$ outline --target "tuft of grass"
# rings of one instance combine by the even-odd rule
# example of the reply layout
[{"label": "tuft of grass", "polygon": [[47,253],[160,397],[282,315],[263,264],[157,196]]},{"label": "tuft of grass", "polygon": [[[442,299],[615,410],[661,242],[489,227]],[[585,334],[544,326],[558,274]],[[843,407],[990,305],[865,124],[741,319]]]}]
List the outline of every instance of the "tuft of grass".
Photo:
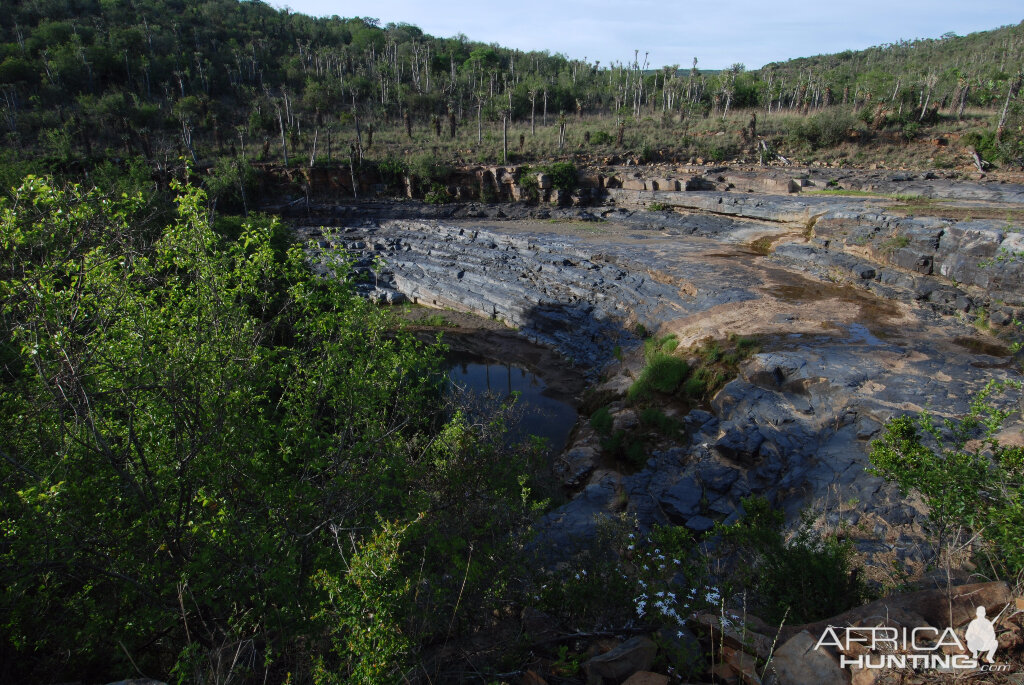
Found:
[{"label": "tuft of grass", "polygon": [[645,407],[640,411],[639,418],[641,423],[646,427],[654,430],[666,437],[671,438],[677,437],[682,432],[682,424],[677,420],[666,415],[660,408],[654,407]]},{"label": "tuft of grass", "polygon": [[749,245],[750,249],[758,254],[767,256],[771,253],[774,241],[773,236],[764,236],[753,241]]},{"label": "tuft of grass", "polygon": [[671,354],[678,346],[678,340],[676,334],[669,334],[660,338],[650,338],[645,341],[644,346],[644,353],[645,359],[649,362],[659,354]]},{"label": "tuft of grass", "polygon": [[452,327],[456,325],[441,314],[433,314],[419,320],[419,325],[434,327]]},{"label": "tuft of grass", "polygon": [[907,235],[895,234],[883,241],[879,245],[879,251],[886,254],[890,254],[909,245],[910,239]]},{"label": "tuft of grass", "polygon": [[610,435],[612,431],[613,421],[609,410],[607,406],[603,406],[595,411],[590,418],[590,423],[596,432],[602,435]]},{"label": "tuft of grass", "polygon": [[650,359],[640,375],[627,391],[627,397],[632,401],[648,399],[655,392],[668,395],[674,393],[688,376],[690,368],[685,360],[659,352]]}]

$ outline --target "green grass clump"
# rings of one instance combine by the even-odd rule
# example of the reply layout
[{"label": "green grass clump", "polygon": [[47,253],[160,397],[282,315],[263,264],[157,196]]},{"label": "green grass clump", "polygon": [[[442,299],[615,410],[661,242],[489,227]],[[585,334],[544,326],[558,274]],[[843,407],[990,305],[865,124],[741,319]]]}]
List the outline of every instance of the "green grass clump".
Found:
[{"label": "green grass clump", "polygon": [[595,411],[590,418],[590,423],[596,432],[603,435],[608,435],[612,432],[613,420],[607,406],[603,406]]},{"label": "green grass clump", "polygon": [[649,338],[644,343],[644,353],[645,359],[649,362],[660,354],[671,354],[678,346],[678,340],[675,334],[669,334],[660,338]]},{"label": "green grass clump", "polygon": [[635,433],[622,430],[618,430],[611,436],[601,441],[602,449],[613,457],[623,461],[639,469],[643,467],[647,460],[647,450],[642,440]]},{"label": "green grass clump", "polygon": [[675,437],[681,432],[682,427],[680,422],[666,415],[660,408],[654,407],[646,407],[641,410],[639,415],[640,421],[645,427],[652,429],[665,436],[670,438]]},{"label": "green grass clump", "polygon": [[432,314],[432,315],[425,317],[420,320],[420,325],[435,327],[451,327],[455,325],[449,320],[441,314]]},{"label": "green grass clump", "polygon": [[658,353],[652,358],[636,380],[630,387],[626,396],[631,400],[639,400],[649,398],[653,392],[668,394],[674,393],[686,378],[690,371],[690,367],[685,360],[663,353]]}]

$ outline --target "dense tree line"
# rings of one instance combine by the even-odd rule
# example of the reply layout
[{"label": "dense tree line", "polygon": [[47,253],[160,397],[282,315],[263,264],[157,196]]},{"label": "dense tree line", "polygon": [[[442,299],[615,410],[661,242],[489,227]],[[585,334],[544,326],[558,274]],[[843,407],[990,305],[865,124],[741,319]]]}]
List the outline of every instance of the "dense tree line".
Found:
[{"label": "dense tree line", "polygon": [[797,59],[748,72],[739,63],[717,73],[701,71],[697,64],[656,66],[640,50],[620,63],[604,65],[544,52],[524,52],[473,42],[465,37],[435,38],[408,24],[387,24],[364,18],[316,18],[272,8],[262,2],[154,0],[21,0],[6,4],[0,20],[0,121],[7,148],[41,151],[53,164],[74,166],[110,156],[143,157],[158,171],[185,155],[195,161],[233,153],[295,163],[301,150],[302,159],[359,157],[381,127],[433,130],[438,136],[508,118],[536,126],[555,122],[559,118],[604,113],[622,120],[660,112],[680,116],[723,114],[740,107],[807,112],[841,104],[885,107],[924,118],[939,108],[961,115],[965,107],[1008,108],[1019,92],[1024,24],[961,37],[951,35],[826,56]]}]

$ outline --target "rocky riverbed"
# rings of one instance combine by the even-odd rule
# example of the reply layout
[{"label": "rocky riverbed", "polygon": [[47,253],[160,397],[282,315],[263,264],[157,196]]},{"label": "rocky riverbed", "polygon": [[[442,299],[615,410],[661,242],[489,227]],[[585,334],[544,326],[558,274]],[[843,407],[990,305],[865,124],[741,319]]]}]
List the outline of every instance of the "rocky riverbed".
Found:
[{"label": "rocky riverbed", "polygon": [[[935,216],[892,208],[892,199],[760,192],[656,190],[605,188],[600,205],[574,207],[459,205],[438,210],[413,203],[319,207],[320,215],[299,231],[314,241],[313,258],[324,270],[341,254],[370,274],[362,287],[367,296],[390,304],[407,301],[482,315],[554,350],[591,385],[590,395],[602,397],[618,427],[636,425],[636,413],[623,398],[642,368],[641,342],[645,334],[676,335],[681,349],[730,335],[757,336],[759,348],[708,404],[680,416],[686,436],[651,449],[640,468],[623,469],[603,458],[600,438],[584,415],[555,468],[574,498],[541,521],[538,549],[567,551],[593,542],[598,516],[625,510],[643,527],[669,522],[699,531],[739,515],[741,497],[760,493],[785,509],[792,521],[808,506],[824,525],[851,524],[864,557],[880,569],[895,560],[919,569],[927,553],[920,546],[924,508],[866,471],[869,446],[889,417],[926,409],[941,417],[965,413],[970,397],[992,379],[1019,378],[1020,362],[992,332],[1010,332],[1024,314],[1024,237],[1012,209],[1024,207],[1024,187],[1004,184],[996,188],[924,177],[875,180],[886,187],[912,183],[917,195],[947,199]],[[976,219],[950,210],[959,207],[1004,210],[1009,219]]]}]

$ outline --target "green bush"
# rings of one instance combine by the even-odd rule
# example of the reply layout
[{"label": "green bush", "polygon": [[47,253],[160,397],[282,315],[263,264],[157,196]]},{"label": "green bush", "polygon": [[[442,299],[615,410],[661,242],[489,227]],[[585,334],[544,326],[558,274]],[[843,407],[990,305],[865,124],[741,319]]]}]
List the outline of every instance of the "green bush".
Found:
[{"label": "green bush", "polygon": [[856,119],[848,113],[836,110],[832,110],[813,115],[802,120],[795,121],[787,136],[787,142],[794,146],[807,145],[813,150],[835,147],[846,140],[850,132],[857,127]]},{"label": "green bush", "polygon": [[973,400],[968,414],[958,420],[946,419],[938,426],[929,413],[923,412],[917,417],[903,416],[892,419],[886,424],[884,436],[872,443],[870,457],[873,472],[897,484],[904,493],[919,492],[928,506],[930,522],[939,547],[954,549],[967,544],[973,537],[983,542],[974,546],[976,562],[1000,577],[1016,581],[1024,570],[1024,547],[1019,543],[1024,537],[1024,447],[1001,444],[995,437],[1011,412],[1008,404],[996,405],[995,395],[1013,389],[1020,393],[1020,383],[991,381]]},{"label": "green bush", "polygon": [[408,172],[418,183],[425,185],[445,182],[452,173],[452,168],[448,165],[429,153],[422,153],[412,157],[408,164]]},{"label": "green bush", "polygon": [[521,188],[528,202],[537,202],[540,198],[540,190],[537,175],[537,171],[528,166],[524,166],[517,169],[516,182]]},{"label": "green bush", "polygon": [[615,139],[612,135],[604,131],[596,131],[591,136],[590,140],[592,145],[610,145],[614,143]]},{"label": "green bush", "polygon": [[674,334],[669,334],[659,338],[650,338],[644,341],[644,353],[646,361],[650,361],[660,354],[671,354],[678,346],[678,337]]},{"label": "green bush", "polygon": [[435,205],[448,203],[452,201],[452,197],[446,186],[440,183],[433,183],[430,190],[424,195],[424,201],[428,204],[433,204]]},{"label": "green bush", "polygon": [[[382,183],[393,189],[401,189],[404,185],[405,177],[409,172],[409,166],[401,160],[389,157],[378,162],[376,167]],[[429,164],[425,171],[422,167],[419,171],[431,174],[436,172],[433,164]]]},{"label": "green bush", "polygon": [[635,434],[624,430],[618,430],[601,441],[602,449],[613,458],[622,460],[638,469],[642,468],[648,459],[647,450],[642,439]]},{"label": "green bush", "polygon": [[469,622],[514,567],[515,550],[537,512],[529,478],[540,454],[506,444],[502,416],[480,420],[438,407],[441,349],[396,331],[388,314],[355,295],[348,267],[335,266],[335,279],[313,275],[303,246],[275,249],[275,223],[260,220],[213,231],[202,190],[179,185],[178,213],[169,225],[149,225],[142,195],[118,198],[29,177],[11,202],[0,200],[0,529],[0,661],[6,678],[17,682],[108,681],[127,672],[170,673],[183,682],[313,679],[314,670],[333,681],[398,682],[415,646]]},{"label": "green bush", "polygon": [[867,588],[852,567],[854,551],[851,541],[815,533],[807,520],[788,541],[784,531],[782,513],[772,509],[765,498],[752,497],[742,500],[745,516],[733,526],[718,526],[715,530],[744,562],[735,569],[733,583],[750,591],[751,611],[770,623],[800,624],[826,618],[860,605],[868,596]]},{"label": "green bush", "polygon": [[569,192],[575,190],[578,186],[578,181],[577,170],[575,166],[572,162],[556,162],[544,168],[544,170],[551,178],[553,188]]}]

